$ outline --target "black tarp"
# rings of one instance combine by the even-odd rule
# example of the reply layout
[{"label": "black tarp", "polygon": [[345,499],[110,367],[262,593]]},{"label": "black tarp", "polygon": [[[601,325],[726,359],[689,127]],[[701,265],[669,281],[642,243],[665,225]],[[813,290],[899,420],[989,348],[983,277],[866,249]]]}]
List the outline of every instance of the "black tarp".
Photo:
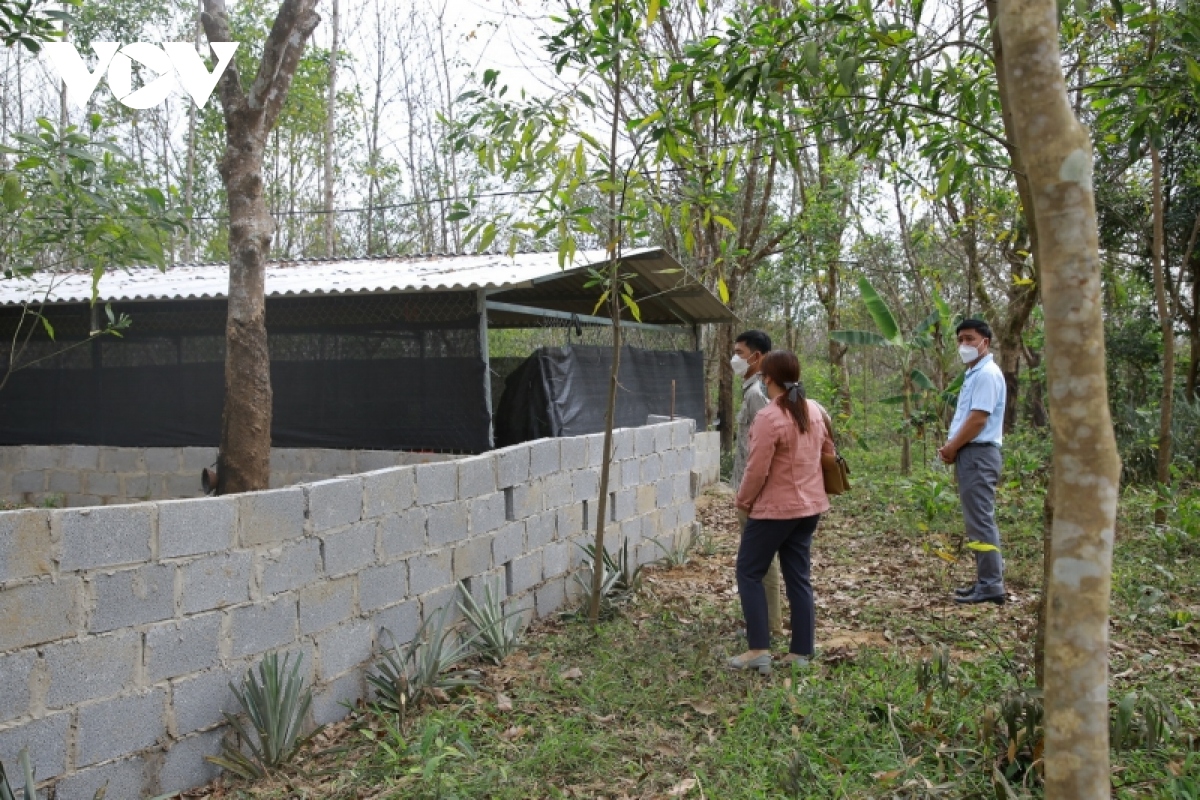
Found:
[{"label": "black tarp", "polygon": [[[496,446],[506,446],[541,437],[573,436],[601,432],[604,428],[612,349],[600,346],[541,347],[508,376],[494,416]],[[694,419],[700,429],[704,419],[703,367],[702,354],[697,351],[654,351],[624,346],[621,353],[615,427],[644,426],[649,415],[669,415],[673,380],[675,384],[675,417]]]},{"label": "black tarp", "polygon": [[[489,420],[484,385],[485,373],[474,294],[467,294],[462,302],[453,296],[273,299],[267,302],[269,341],[273,398],[272,445],[280,447],[305,447],[483,452],[489,448]],[[121,339],[110,337],[71,348],[67,339],[35,342],[21,364],[52,354],[13,374],[0,393],[0,445],[65,444],[154,447],[219,445],[223,401],[225,350],[222,302],[133,307],[134,324]]]}]

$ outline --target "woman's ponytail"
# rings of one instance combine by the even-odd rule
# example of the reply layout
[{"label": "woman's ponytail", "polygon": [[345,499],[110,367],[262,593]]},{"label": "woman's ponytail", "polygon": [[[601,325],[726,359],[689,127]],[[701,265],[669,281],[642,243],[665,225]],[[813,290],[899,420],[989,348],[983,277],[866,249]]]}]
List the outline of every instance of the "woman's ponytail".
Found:
[{"label": "woman's ponytail", "polygon": [[803,385],[799,380],[800,368],[797,357],[791,351],[774,350],[764,356],[761,366],[762,373],[774,383],[786,390],[776,401],[790,413],[801,433],[808,433],[810,425],[806,395]]}]

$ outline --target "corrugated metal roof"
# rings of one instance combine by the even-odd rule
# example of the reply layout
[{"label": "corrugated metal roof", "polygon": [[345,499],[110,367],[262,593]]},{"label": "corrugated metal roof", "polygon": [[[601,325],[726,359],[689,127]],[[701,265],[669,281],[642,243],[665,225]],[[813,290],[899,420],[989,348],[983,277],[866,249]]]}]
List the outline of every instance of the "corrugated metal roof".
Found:
[{"label": "corrugated metal roof", "polygon": [[[403,256],[350,259],[307,259],[267,264],[265,293],[270,297],[352,294],[382,294],[485,289],[533,306],[590,314],[598,290],[585,288],[587,266],[604,262],[606,255],[602,250],[580,251],[565,270],[559,268],[557,253]],[[718,321],[733,318],[728,309],[704,286],[683,271],[677,261],[662,248],[643,248],[625,252],[626,263],[636,271],[636,296],[649,298],[642,315],[652,322],[671,324]],[[98,285],[99,302],[129,302],[227,298],[228,264],[178,264],[161,271],[152,267],[107,271]],[[39,273],[31,277],[0,280],[0,307],[45,301],[50,304],[87,303],[91,298],[91,275],[84,273]]]},{"label": "corrugated metal roof", "polygon": [[[413,292],[431,290],[467,290],[511,287],[560,273],[556,252],[543,253],[520,253],[511,257],[501,254],[373,257],[358,259],[317,259],[269,263],[266,269],[266,295],[284,296]],[[228,286],[228,264],[175,264],[162,271],[151,267],[107,271],[98,285],[100,302],[226,298]],[[86,273],[39,273],[31,277],[0,280],[0,305],[18,305],[47,297],[49,303],[79,303],[91,301],[91,275]],[[568,268],[603,261],[604,251],[583,251]]]}]

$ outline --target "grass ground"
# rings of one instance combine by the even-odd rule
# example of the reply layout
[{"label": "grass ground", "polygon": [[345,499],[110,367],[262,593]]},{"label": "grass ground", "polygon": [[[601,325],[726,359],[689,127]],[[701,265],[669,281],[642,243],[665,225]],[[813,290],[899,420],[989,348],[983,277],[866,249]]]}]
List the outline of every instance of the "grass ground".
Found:
[{"label": "grass ground", "polygon": [[[293,770],[257,785],[231,781],[204,792],[213,797],[297,798],[967,798],[1040,796],[1040,705],[1033,687],[1032,650],[1040,579],[1042,494],[1039,462],[1011,450],[999,501],[1011,600],[1005,607],[956,607],[948,600],[952,587],[969,582],[972,572],[957,539],[957,508],[948,474],[930,469],[902,479],[881,455],[859,454],[854,491],[836,500],[813,544],[820,658],[809,670],[779,670],[767,678],[724,670],[724,658],[744,649],[732,564],[738,537],[731,497],[714,492],[701,499],[705,536],[682,567],[649,569],[638,594],[616,617],[594,629],[573,619],[543,620],[529,633],[526,646],[499,667],[481,666],[483,684],[428,708],[405,723],[364,710],[324,734]],[[1113,797],[1200,798],[1200,558],[1200,535],[1167,537],[1151,528],[1149,495],[1127,490],[1121,509],[1114,570],[1111,674],[1115,727],[1124,744],[1113,760]]]}]

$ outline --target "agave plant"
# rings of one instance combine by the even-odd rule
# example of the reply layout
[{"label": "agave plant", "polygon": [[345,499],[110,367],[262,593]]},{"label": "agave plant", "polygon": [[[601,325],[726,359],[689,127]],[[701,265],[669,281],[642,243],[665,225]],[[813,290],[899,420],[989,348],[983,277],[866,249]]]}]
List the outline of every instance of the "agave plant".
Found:
[{"label": "agave plant", "polygon": [[412,642],[402,645],[395,644],[384,650],[376,667],[376,674],[368,675],[368,681],[375,687],[377,695],[375,706],[378,710],[399,715],[402,722],[407,719],[409,710],[420,705],[428,699],[446,691],[477,684],[480,678],[476,672],[456,669],[472,653],[477,634],[462,639],[455,630],[449,627],[447,615],[451,607],[445,606],[423,621]]},{"label": "agave plant", "polygon": [[289,667],[290,655],[285,655],[281,664],[277,653],[269,653],[259,665],[256,676],[254,668],[249,669],[239,687],[230,682],[230,687],[253,731],[247,728],[241,717],[227,712],[224,715],[235,736],[235,741],[223,743],[221,756],[205,758],[211,762],[246,779],[258,779],[291,762],[301,748],[324,727],[320,725],[305,735],[302,731],[312,702],[312,692],[299,672],[303,657],[302,653]]},{"label": "agave plant", "polygon": [[[606,616],[611,616],[618,606],[633,596],[640,586],[641,574],[641,566],[634,563],[632,558],[628,540],[624,540],[615,556],[606,549],[602,551],[600,566],[602,571],[601,586],[601,611]],[[580,545],[585,552],[581,569],[574,574],[573,579],[582,587],[584,597],[591,597],[591,575],[595,562],[595,544]]]},{"label": "agave plant", "polygon": [[460,583],[460,595],[459,608],[476,631],[477,649],[480,655],[498,665],[520,647],[526,625],[521,610],[504,611],[498,585],[493,593],[492,582],[486,582],[484,586],[482,603],[477,602],[464,583]]},{"label": "agave plant", "polygon": [[673,536],[668,538],[666,544],[659,538],[650,539],[665,554],[661,560],[667,567],[678,567],[686,565],[689,559],[694,542],[692,534],[690,530],[681,537]]},{"label": "agave plant", "polygon": [[[34,770],[27,748],[22,748],[18,754],[17,763],[22,772],[23,781],[22,788],[24,800],[38,800]],[[0,800],[15,800],[15,796],[2,762],[0,762]],[[104,800],[107,793],[107,781],[93,796],[93,800]],[[157,797],[152,800],[165,800],[174,794]]]}]

